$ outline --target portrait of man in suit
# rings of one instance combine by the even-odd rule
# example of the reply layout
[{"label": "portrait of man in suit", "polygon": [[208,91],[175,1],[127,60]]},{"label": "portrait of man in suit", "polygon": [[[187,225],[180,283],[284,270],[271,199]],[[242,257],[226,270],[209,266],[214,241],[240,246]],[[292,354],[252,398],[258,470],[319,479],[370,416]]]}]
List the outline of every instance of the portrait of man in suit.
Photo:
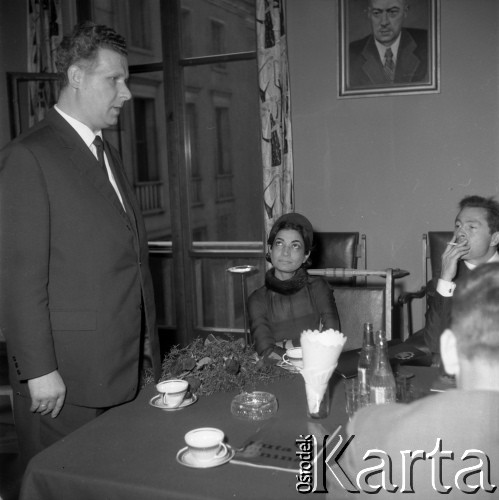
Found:
[{"label": "portrait of man in suit", "polygon": [[347,16],[344,25],[344,31],[349,33],[344,42],[344,81],[346,90],[360,90],[385,88],[389,91],[394,88],[418,85],[430,85],[434,78],[432,74],[432,45],[431,0],[363,0],[362,3],[356,1],[348,3]]}]

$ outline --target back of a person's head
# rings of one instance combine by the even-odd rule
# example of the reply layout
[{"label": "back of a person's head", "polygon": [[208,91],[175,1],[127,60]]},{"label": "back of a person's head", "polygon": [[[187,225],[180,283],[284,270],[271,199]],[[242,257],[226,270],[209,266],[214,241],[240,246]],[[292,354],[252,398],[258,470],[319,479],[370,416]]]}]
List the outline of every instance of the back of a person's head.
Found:
[{"label": "back of a person's head", "polygon": [[478,358],[499,364],[499,263],[487,263],[479,266],[471,272],[460,284],[453,297],[451,328],[456,337],[459,354],[470,360]]},{"label": "back of a person's head", "polygon": [[99,49],[107,49],[112,50],[124,56],[127,56],[127,48],[125,39],[113,29],[104,25],[99,25],[90,21],[87,21],[75,26],[71,35],[65,36],[56,51],[56,67],[63,86],[67,84],[67,71],[71,65],[78,63],[85,62],[91,63],[95,60]]},{"label": "back of a person's head", "polygon": [[499,231],[499,203],[492,197],[484,197],[476,195],[472,195],[464,198],[460,201],[459,205],[459,209],[462,210],[465,208],[481,208],[487,211],[487,220],[491,233]]}]

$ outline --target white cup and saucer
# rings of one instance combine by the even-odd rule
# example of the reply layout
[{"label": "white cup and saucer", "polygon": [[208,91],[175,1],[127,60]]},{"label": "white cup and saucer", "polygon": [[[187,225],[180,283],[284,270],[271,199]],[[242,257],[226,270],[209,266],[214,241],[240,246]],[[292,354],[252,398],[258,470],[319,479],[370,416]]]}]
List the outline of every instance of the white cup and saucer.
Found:
[{"label": "white cup and saucer", "polygon": [[187,396],[189,385],[187,381],[180,379],[170,379],[159,382],[156,386],[156,388],[159,394],[153,397],[150,401],[151,406],[164,410],[169,411],[177,410],[193,404],[197,399],[196,394],[190,394]]},{"label": "white cup and saucer", "polygon": [[295,371],[300,371],[303,367],[303,362],[302,347],[294,347],[286,350],[286,352],[282,358],[282,362],[281,366],[285,368],[287,367]]},{"label": "white cup and saucer", "polygon": [[195,468],[206,468],[218,466],[227,462],[233,458],[235,453],[233,449],[228,445],[224,443],[224,432],[219,429],[211,427],[204,427],[191,430],[185,435],[184,439],[187,446],[181,449],[177,454],[177,461],[183,465]]}]

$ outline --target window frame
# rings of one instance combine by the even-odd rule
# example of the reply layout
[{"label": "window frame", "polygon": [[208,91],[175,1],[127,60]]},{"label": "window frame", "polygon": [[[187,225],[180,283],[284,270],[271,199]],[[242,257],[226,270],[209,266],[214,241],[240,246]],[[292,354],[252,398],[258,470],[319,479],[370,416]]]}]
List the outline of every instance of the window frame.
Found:
[{"label": "window frame", "polygon": [[174,0],[167,2],[161,2],[161,14],[164,81],[170,83],[164,86],[165,94],[165,113],[167,117],[167,129],[169,184],[171,209],[172,245],[172,255],[174,262],[174,281],[176,293],[176,321],[177,337],[181,344],[186,345],[198,336],[205,336],[210,333],[226,333],[226,328],[209,328],[196,325],[196,284],[195,267],[202,258],[241,258],[264,259],[264,241],[242,242],[192,242],[192,221],[190,217],[190,199],[189,192],[191,180],[185,153],[186,144],[185,131],[186,121],[184,104],[186,97],[183,72],[187,67],[208,64],[224,64],[237,61],[256,60],[257,50],[196,57],[182,57],[181,36],[182,9],[180,0]]}]

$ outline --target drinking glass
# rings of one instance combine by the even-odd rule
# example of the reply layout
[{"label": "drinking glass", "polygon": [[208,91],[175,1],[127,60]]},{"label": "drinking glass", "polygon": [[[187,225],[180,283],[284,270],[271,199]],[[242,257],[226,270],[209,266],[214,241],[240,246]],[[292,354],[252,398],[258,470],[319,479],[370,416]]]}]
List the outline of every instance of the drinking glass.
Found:
[{"label": "drinking glass", "polygon": [[358,380],[355,376],[355,378],[349,378],[344,381],[345,385],[346,409],[347,414],[350,421],[354,414],[359,408],[359,404],[361,400]]}]

